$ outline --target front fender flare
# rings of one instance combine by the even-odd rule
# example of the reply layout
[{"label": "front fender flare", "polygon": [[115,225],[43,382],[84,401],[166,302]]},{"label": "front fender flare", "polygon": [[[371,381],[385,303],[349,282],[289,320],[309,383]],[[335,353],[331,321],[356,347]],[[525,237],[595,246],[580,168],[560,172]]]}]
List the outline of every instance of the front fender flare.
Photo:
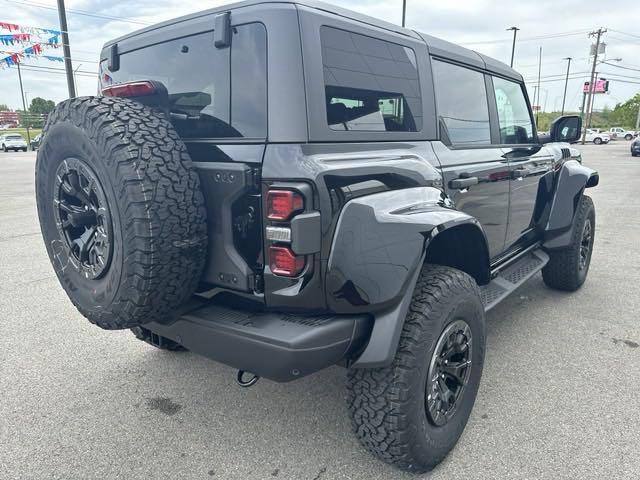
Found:
[{"label": "front fender flare", "polygon": [[418,187],[380,193],[351,200],[344,206],[339,218],[327,267],[326,283],[327,303],[332,310],[338,313],[370,312],[376,317],[369,343],[354,365],[358,367],[375,367],[390,364],[395,353],[406,314],[429,244],[439,233],[463,224],[470,224],[484,232],[476,219],[463,212],[455,210],[441,191],[433,187]]},{"label": "front fender flare", "polygon": [[570,160],[563,164],[557,180],[548,220],[544,229],[544,240],[543,247],[550,250],[568,247],[572,237],[575,215],[584,189],[596,186],[599,182],[599,174],[594,170],[582,165],[578,161]]}]

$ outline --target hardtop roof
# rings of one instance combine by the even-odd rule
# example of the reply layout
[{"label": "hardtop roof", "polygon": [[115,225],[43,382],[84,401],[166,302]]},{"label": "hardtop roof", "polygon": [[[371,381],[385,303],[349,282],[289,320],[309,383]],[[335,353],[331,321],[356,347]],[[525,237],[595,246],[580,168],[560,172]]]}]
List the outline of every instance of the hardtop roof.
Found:
[{"label": "hardtop roof", "polygon": [[502,62],[456,44],[373,17],[317,0],[245,0],[205,10],[173,19],[146,27],[107,42],[103,48],[103,52],[111,45],[147,32],[166,27],[186,21],[209,15],[251,6],[281,4],[299,5],[318,10],[319,14],[333,14],[390,31],[396,34],[424,41],[429,49],[431,54],[494,72],[500,75],[522,81],[522,76],[518,72]]}]

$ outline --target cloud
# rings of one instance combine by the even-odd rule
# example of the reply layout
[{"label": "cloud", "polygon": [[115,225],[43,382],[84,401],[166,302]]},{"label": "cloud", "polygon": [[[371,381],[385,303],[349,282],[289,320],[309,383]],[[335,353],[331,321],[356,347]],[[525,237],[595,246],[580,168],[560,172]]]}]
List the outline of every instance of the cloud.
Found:
[{"label": "cloud", "polygon": [[[531,97],[537,75],[538,49],[542,45],[542,67],[541,103],[546,103],[547,111],[560,106],[564,85],[562,76],[567,69],[563,57],[573,56],[572,70],[578,78],[570,80],[567,95],[568,108],[577,109],[582,99],[581,86],[589,72],[588,52],[591,41],[586,33],[602,26],[612,29],[604,36],[608,58],[622,57],[625,65],[640,69],[640,40],[618,32],[636,33],[640,10],[640,3],[630,0],[619,1],[614,8],[608,8],[605,3],[593,0],[544,0],[524,2],[507,2],[495,0],[474,0],[442,2],[426,2],[422,0],[407,0],[407,27],[460,44],[506,62],[510,59],[512,33],[505,30],[513,25],[519,27],[515,66],[526,78]],[[152,24],[227,3],[222,1],[182,0],[67,0],[68,20],[74,67],[80,72],[97,72],[97,62],[100,49],[106,41],[143,27],[142,23]],[[30,98],[36,95],[60,101],[66,97],[66,83],[64,74],[24,71],[23,80]],[[336,5],[399,24],[401,20],[401,0],[334,0]],[[46,9],[13,3],[4,13],[2,20],[29,25],[57,28],[58,22],[55,9]],[[0,103],[6,103],[15,108],[21,106],[16,68],[0,70]],[[596,109],[625,100],[640,90],[640,84],[611,81],[611,94],[596,97]],[[599,67],[602,76],[617,75],[628,81],[640,81],[640,73],[604,65]],[[96,93],[97,79],[78,75],[77,80],[79,95],[90,95]],[[51,63],[41,60],[38,65],[60,68],[60,64]],[[37,0],[53,7],[57,4],[54,0]],[[72,13],[74,9],[89,12],[94,16]],[[100,16],[121,17],[127,21],[102,18]],[[621,77],[626,74],[637,79]],[[565,36],[553,35],[573,33]]]}]

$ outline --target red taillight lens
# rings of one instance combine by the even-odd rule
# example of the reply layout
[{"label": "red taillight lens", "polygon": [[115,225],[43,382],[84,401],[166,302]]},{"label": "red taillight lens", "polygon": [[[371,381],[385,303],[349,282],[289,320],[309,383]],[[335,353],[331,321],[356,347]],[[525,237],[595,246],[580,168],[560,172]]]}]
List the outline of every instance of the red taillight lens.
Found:
[{"label": "red taillight lens", "polygon": [[300,194],[293,191],[285,190],[270,190],[267,194],[267,218],[271,220],[282,221],[288,220],[293,214],[303,209],[304,207],[304,202],[303,198]]},{"label": "red taillight lens", "polygon": [[102,89],[102,93],[104,96],[123,97],[134,97],[151,95],[156,93],[156,88],[152,82],[143,81],[141,82],[134,82],[118,84],[109,86]]},{"label": "red taillight lens", "polygon": [[292,277],[297,275],[301,272],[305,265],[305,260],[303,256],[297,256],[287,247],[272,246],[269,248],[270,268],[273,274]]}]

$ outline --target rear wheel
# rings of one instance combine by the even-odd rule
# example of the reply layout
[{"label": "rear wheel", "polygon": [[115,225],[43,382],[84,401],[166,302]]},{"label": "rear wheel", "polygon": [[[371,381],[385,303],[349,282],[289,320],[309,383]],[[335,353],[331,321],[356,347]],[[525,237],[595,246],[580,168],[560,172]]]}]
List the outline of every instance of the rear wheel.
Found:
[{"label": "rear wheel", "polygon": [[629,141],[630,140],[634,137],[630,134],[626,134],[628,135],[625,135],[625,140]]},{"label": "rear wheel", "polygon": [[381,368],[349,370],[347,386],[349,407],[354,431],[360,442],[377,457],[402,469],[418,473],[430,470],[443,460],[456,443],[466,424],[475,400],[482,372],[485,348],[484,310],[476,282],[464,272],[444,266],[426,265],[422,270],[402,332],[395,358],[390,366]]},{"label": "rear wheel", "polygon": [[598,145],[602,143],[602,139],[600,137],[596,137],[593,141],[594,144]]},{"label": "rear wheel", "polygon": [[49,256],[61,284],[79,311],[92,322],[105,329],[131,328],[150,321],[170,318],[174,310],[194,293],[204,265],[206,245],[205,209],[197,175],[180,138],[165,118],[140,104],[125,99],[102,97],[83,97],[63,102],[49,115],[36,161],[36,196],[41,229]]},{"label": "rear wheel", "polygon": [[589,269],[595,236],[595,209],[591,197],[582,195],[576,216],[575,223],[570,246],[564,249],[549,252],[550,260],[542,271],[544,281],[549,287],[559,290],[574,291],[581,287],[585,280]]}]

